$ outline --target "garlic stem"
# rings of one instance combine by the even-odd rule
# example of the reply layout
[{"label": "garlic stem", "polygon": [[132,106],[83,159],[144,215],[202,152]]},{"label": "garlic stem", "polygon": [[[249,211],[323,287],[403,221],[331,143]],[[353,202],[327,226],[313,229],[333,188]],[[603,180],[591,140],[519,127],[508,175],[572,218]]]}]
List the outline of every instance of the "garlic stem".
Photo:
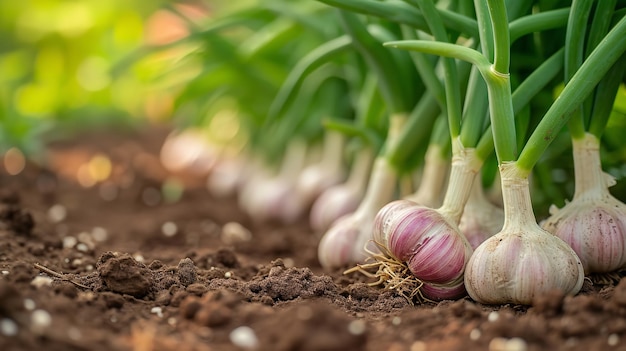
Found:
[{"label": "garlic stem", "polygon": [[575,191],[572,201],[579,199],[598,199],[608,195],[608,187],[615,185],[615,180],[609,175],[603,172],[600,157],[600,141],[592,134],[586,132],[584,137],[580,139],[572,139],[575,177]]},{"label": "garlic stem", "polygon": [[418,190],[413,194],[406,197],[406,199],[431,208],[441,206],[441,198],[442,192],[447,176],[449,161],[442,157],[442,147],[437,144],[433,143],[429,145],[425,155],[424,167],[420,184]]},{"label": "garlic stem", "polygon": [[447,190],[443,201],[443,205],[438,209],[440,213],[456,224],[459,223],[463,210],[471,192],[472,184],[477,173],[482,165],[482,161],[476,157],[474,148],[464,148],[458,137],[453,140],[453,152],[450,176]]},{"label": "garlic stem", "polygon": [[345,184],[350,188],[356,190],[360,191],[364,191],[368,181],[374,160],[373,150],[369,147],[364,147],[359,150],[355,156],[350,174]]},{"label": "garlic stem", "polygon": [[345,136],[339,132],[331,130],[327,130],[324,135],[323,153],[321,163],[328,174],[339,174],[343,172],[343,152],[346,140]]}]

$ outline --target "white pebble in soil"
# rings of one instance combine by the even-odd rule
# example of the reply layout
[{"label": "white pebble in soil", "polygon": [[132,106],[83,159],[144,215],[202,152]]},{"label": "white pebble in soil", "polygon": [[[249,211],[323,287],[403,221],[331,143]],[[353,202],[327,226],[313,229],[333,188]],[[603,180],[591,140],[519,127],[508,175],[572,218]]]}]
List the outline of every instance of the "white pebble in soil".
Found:
[{"label": "white pebble in soil", "polygon": [[258,339],[253,329],[247,326],[241,326],[232,330],[229,336],[231,342],[236,346],[246,349],[255,349],[258,345]]},{"label": "white pebble in soil", "polygon": [[488,321],[490,322],[494,322],[498,320],[499,319],[499,315],[497,311],[493,311],[489,313],[488,317]]},{"label": "white pebble in soil", "polygon": [[151,309],[151,313],[155,314],[160,318],[164,317],[163,316],[162,308],[160,307],[154,307]]},{"label": "white pebble in soil", "polygon": [[235,244],[250,241],[252,237],[251,232],[241,224],[236,222],[227,222],[222,228],[220,239],[226,244]]},{"label": "white pebble in soil", "polygon": [[177,234],[178,230],[178,229],[177,225],[173,222],[169,221],[163,224],[161,229],[163,234],[168,237],[172,237]]},{"label": "white pebble in soil", "polygon": [[108,237],[108,233],[106,229],[102,227],[94,227],[91,231],[91,235],[94,240],[98,242],[102,242],[106,241]]},{"label": "white pebble in soil", "polygon": [[28,311],[32,311],[36,308],[36,304],[34,300],[27,298],[25,300],[24,298],[23,304],[24,308]]},{"label": "white pebble in soil", "polygon": [[31,317],[31,330],[36,333],[41,333],[45,331],[52,323],[52,318],[50,314],[46,311],[41,309],[37,309],[32,312]]},{"label": "white pebble in soil", "polygon": [[365,333],[366,329],[366,324],[364,320],[355,320],[350,322],[348,325],[348,330],[350,334],[355,335],[361,335]]},{"label": "white pebble in soil", "polygon": [[46,276],[38,275],[30,282],[31,285],[37,288],[41,288],[46,286],[50,286],[52,284],[53,280],[52,278]]},{"label": "white pebble in soil", "polygon": [[53,223],[58,223],[64,220],[67,216],[67,210],[65,206],[60,204],[55,204],[48,209],[48,216]]},{"label": "white pebble in soil", "polygon": [[498,337],[491,340],[489,344],[488,351],[526,351],[528,348],[526,341],[520,338],[515,337],[510,339]]},{"label": "white pebble in soil", "polygon": [[19,330],[18,325],[11,319],[7,318],[4,318],[0,319],[0,332],[2,335],[9,336],[16,336]]}]

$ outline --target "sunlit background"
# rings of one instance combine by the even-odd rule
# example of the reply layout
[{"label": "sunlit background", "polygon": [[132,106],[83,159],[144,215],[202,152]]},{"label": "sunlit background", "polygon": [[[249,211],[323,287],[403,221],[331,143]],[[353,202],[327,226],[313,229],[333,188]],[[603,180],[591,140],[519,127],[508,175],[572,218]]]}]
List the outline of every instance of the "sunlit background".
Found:
[{"label": "sunlit background", "polygon": [[185,74],[193,74],[198,68],[190,65],[165,79],[158,79],[172,69],[172,62],[184,56],[184,45],[150,54],[140,48],[168,43],[188,35],[188,23],[204,23],[219,13],[232,10],[234,6],[246,6],[250,1],[234,1],[96,0],[20,0],[0,2],[0,108],[0,153],[15,147],[28,156],[39,152],[45,138],[54,138],[78,129],[104,125],[128,125],[145,121],[164,121],[172,118],[175,96],[178,92],[176,80],[185,80]]}]

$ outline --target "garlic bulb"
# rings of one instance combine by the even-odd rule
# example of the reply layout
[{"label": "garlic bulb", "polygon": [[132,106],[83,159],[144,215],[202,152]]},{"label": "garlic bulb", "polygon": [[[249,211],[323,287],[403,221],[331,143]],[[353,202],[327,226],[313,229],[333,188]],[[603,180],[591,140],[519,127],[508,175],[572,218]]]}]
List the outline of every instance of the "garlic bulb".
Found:
[{"label": "garlic bulb", "polygon": [[364,148],[357,153],[348,180],[344,183],[326,189],[313,203],[310,213],[310,226],[317,232],[322,232],[326,230],[339,218],[355,211],[359,205],[364,195],[373,160],[373,151],[369,148]]},{"label": "garlic bulb", "polygon": [[484,242],[475,250],[468,263],[465,272],[465,286],[471,298],[478,302],[488,304],[499,304],[512,303],[530,305],[534,298],[554,289],[558,289],[567,294],[576,294],[582,287],[584,276],[582,265],[575,252],[562,240],[540,228],[536,222],[532,207],[528,179],[514,162],[501,164],[500,169],[505,217],[504,225],[501,231]]},{"label": "garlic bulb", "polygon": [[[383,205],[391,201],[396,185],[396,172],[384,158],[379,157],[375,161],[372,173],[364,199],[359,205],[355,212],[346,215],[336,220],[323,236],[318,247],[318,258],[322,266],[326,268],[335,268],[363,261],[367,256],[366,248],[372,237],[372,228],[376,214]],[[376,250],[375,245],[369,245],[369,249]]]},{"label": "garlic bulb", "polygon": [[496,206],[488,201],[484,193],[480,179],[476,179],[472,187],[472,191],[466,205],[459,224],[459,229],[467,239],[471,245],[474,250],[484,241],[502,229],[504,221],[504,212],[502,208]]},{"label": "garlic bulb", "polygon": [[586,274],[591,273],[605,273],[614,271],[626,266],[626,205],[615,198],[609,192],[607,188],[615,184],[615,180],[609,175],[602,172],[600,157],[600,142],[594,135],[587,133],[583,139],[572,139],[575,171],[575,191],[573,199],[561,209],[551,208],[551,216],[541,224],[543,228],[567,242],[579,256]]},{"label": "garlic bulb", "polygon": [[474,178],[481,164],[474,154],[474,149],[464,149],[457,138],[455,142],[449,185],[442,205],[438,210],[416,204],[408,200],[395,201],[384,206],[377,215],[374,226],[374,239],[384,248],[383,252],[408,266],[409,271],[423,284],[419,289],[424,297],[435,300],[458,298],[465,294],[463,276],[466,264],[472,253],[471,245],[458,229],[458,225],[465,203],[469,196]]},{"label": "garlic bulb", "polygon": [[290,144],[284,156],[279,173],[274,176],[269,176],[267,171],[262,171],[247,183],[240,193],[238,199],[238,204],[253,220],[260,222],[276,220],[286,224],[291,224],[298,220],[307,209],[305,202],[295,191],[295,183],[296,177],[304,166],[306,155],[306,144],[301,140],[294,140]]},{"label": "garlic bulb", "polygon": [[383,245],[390,255],[401,262],[405,262],[412,274],[424,284],[420,290],[423,295],[430,299],[440,300],[461,297],[466,293],[463,287],[463,274],[466,263],[472,253],[471,246],[459,232],[456,224],[443,214],[438,211],[417,204],[407,200],[399,200],[390,203],[381,209],[376,217],[374,228],[374,239]]}]

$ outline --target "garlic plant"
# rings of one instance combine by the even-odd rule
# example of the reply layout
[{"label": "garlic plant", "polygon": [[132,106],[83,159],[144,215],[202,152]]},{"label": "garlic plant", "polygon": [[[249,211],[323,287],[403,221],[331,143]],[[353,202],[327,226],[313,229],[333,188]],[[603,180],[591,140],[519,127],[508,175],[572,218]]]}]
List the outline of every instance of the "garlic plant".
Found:
[{"label": "garlic plant", "polygon": [[587,132],[583,139],[573,139],[572,143],[573,149],[575,172],[575,190],[573,199],[561,209],[551,208],[551,215],[546,221],[542,222],[542,227],[568,243],[578,255],[582,263],[585,273],[607,273],[617,270],[626,266],[626,205],[611,195],[608,188],[616,183],[614,178],[602,171],[600,156],[600,144],[598,138]]},{"label": "garlic plant", "polygon": [[239,194],[238,199],[239,206],[255,221],[259,222],[270,221],[278,221],[287,224],[293,223],[301,217],[306,208],[304,199],[295,193],[296,180],[298,175],[305,165],[307,148],[304,141],[296,139],[289,144],[281,164],[281,168],[277,175],[270,175],[270,171],[260,172],[246,184]]},{"label": "garlic plant", "polygon": [[322,232],[328,229],[337,219],[355,211],[358,207],[364,195],[373,161],[373,151],[368,147],[364,147],[357,152],[348,178],[344,183],[333,186],[325,190],[313,203],[310,213],[309,221],[312,228],[317,232]]},{"label": "garlic plant", "polygon": [[[392,200],[396,184],[397,176],[395,171],[384,158],[378,157],[375,161],[364,199],[355,211],[340,218],[325,232],[318,246],[318,258],[322,266],[329,269],[343,266],[357,262],[362,262],[367,257],[365,246],[370,241],[375,217],[380,208]],[[370,245],[371,250],[376,248]]]},{"label": "garlic plant", "polygon": [[406,264],[411,274],[422,283],[419,289],[424,298],[435,300],[458,298],[465,295],[463,276],[466,264],[472,253],[471,245],[458,229],[458,223],[471,190],[473,181],[482,163],[474,154],[474,149],[464,149],[459,140],[455,139],[449,183],[442,206],[436,210],[407,200],[394,201],[383,207],[376,216],[373,233],[374,241],[382,248],[382,252],[402,264]]},{"label": "garlic plant", "polygon": [[500,170],[505,216],[504,225],[501,231],[488,239],[476,248],[467,265],[465,273],[465,286],[470,297],[476,301],[487,304],[515,303],[528,305],[537,297],[557,288],[567,294],[576,294],[582,286],[584,278],[583,267],[575,252],[563,241],[540,228],[536,221],[533,211],[528,180],[514,162],[500,164]]}]

